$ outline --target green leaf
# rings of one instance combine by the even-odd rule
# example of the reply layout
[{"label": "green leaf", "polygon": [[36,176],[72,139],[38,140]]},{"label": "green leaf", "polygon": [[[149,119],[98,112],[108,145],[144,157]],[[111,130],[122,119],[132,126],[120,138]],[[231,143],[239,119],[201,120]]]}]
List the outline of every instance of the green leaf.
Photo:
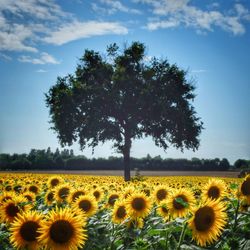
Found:
[{"label": "green leaf", "polygon": [[234,183],[233,182],[230,186],[230,189],[237,189],[238,188],[238,184]]},{"label": "green leaf", "polygon": [[182,197],[178,197],[174,199],[176,200],[175,201],[186,208],[190,205],[181,198]]}]

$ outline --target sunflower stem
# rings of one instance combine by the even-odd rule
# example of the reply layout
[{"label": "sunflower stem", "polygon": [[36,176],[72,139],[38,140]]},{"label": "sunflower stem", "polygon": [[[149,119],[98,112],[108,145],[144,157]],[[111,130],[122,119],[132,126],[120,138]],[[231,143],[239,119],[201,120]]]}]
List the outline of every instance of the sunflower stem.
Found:
[{"label": "sunflower stem", "polygon": [[181,234],[179,240],[178,245],[176,249],[176,250],[180,250],[181,245],[184,239],[185,231],[187,227],[187,222],[185,222],[183,226]]},{"label": "sunflower stem", "polygon": [[233,232],[236,228],[237,226],[237,222],[239,221],[237,221],[240,204],[240,201],[238,197],[237,202],[237,204],[235,214],[234,221]]}]

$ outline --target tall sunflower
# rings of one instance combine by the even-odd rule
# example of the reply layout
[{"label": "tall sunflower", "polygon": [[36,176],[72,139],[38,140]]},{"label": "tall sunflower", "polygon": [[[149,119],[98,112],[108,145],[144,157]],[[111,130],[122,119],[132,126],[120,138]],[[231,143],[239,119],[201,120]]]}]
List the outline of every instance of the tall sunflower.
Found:
[{"label": "tall sunflower", "polygon": [[241,194],[244,196],[250,201],[250,175],[247,175],[243,182],[242,183],[240,187]]},{"label": "tall sunflower", "polygon": [[64,181],[62,177],[58,176],[53,176],[49,178],[47,182],[47,184],[49,188],[53,188],[63,183]]},{"label": "tall sunflower", "polygon": [[189,226],[192,231],[192,236],[195,241],[201,246],[205,246],[208,244],[212,244],[213,242],[218,240],[218,238],[222,233],[223,229],[227,222],[227,216],[225,211],[226,207],[224,203],[220,202],[217,200],[207,200],[204,204],[199,207],[195,209],[192,218],[188,221]]},{"label": "tall sunflower", "polygon": [[166,201],[161,201],[156,210],[157,211],[157,215],[158,214],[162,217],[164,221],[168,221],[169,219],[169,211],[167,207]]},{"label": "tall sunflower", "polygon": [[11,200],[13,196],[14,198],[16,196],[15,192],[9,191],[11,192],[7,192],[3,191],[5,192],[1,193],[0,200],[0,205],[4,202],[8,201],[6,200]]},{"label": "tall sunflower", "polygon": [[75,209],[79,209],[83,212],[85,216],[89,217],[96,213],[98,208],[98,205],[96,200],[94,196],[86,195],[82,196],[81,196],[77,199],[75,201],[72,205]]},{"label": "tall sunflower", "polygon": [[168,211],[169,210],[170,217],[171,216],[174,218],[181,217],[185,217],[192,207],[194,206],[195,202],[195,198],[193,194],[189,189],[182,188],[178,190],[177,190],[170,194],[166,202],[167,206]]},{"label": "tall sunflower", "polygon": [[169,188],[167,186],[163,185],[160,185],[155,188],[153,196],[157,204],[158,204],[162,201],[166,199],[170,192]]},{"label": "tall sunflower", "polygon": [[78,198],[83,195],[86,195],[86,191],[82,188],[76,188],[72,189],[72,190],[69,197],[69,201],[72,202],[73,202]]},{"label": "tall sunflower", "polygon": [[28,187],[28,191],[34,193],[36,196],[38,194],[40,189],[39,186],[40,185],[33,184]]},{"label": "tall sunflower", "polygon": [[95,198],[97,202],[101,201],[103,197],[103,192],[101,188],[95,188],[92,192],[92,193]]},{"label": "tall sunflower", "polygon": [[220,199],[225,196],[226,192],[226,184],[223,180],[219,179],[211,178],[205,186],[202,193],[202,200],[211,199],[215,200]]},{"label": "tall sunflower", "polygon": [[15,196],[10,200],[8,200],[3,203],[1,207],[0,205],[0,215],[1,221],[9,223],[13,222],[17,215],[22,212],[30,210],[31,206],[27,204],[27,200],[23,197],[19,196]]},{"label": "tall sunflower", "polygon": [[77,250],[78,248],[83,246],[87,238],[86,231],[83,227],[84,227],[86,223],[84,218],[71,211],[73,210],[69,208],[65,208],[63,209],[58,209],[50,211],[47,217],[47,220],[42,222],[41,227],[38,231],[39,235],[38,238],[39,242],[47,248],[51,250]]},{"label": "tall sunflower", "polygon": [[121,224],[123,222],[127,219],[127,215],[125,203],[124,201],[117,201],[114,206],[114,208],[112,214],[112,219],[113,223]]},{"label": "tall sunflower", "polygon": [[59,185],[54,188],[54,195],[55,199],[57,202],[61,202],[68,201],[68,198],[70,194],[71,188],[72,187],[68,184],[61,184],[63,185]]},{"label": "tall sunflower", "polygon": [[54,191],[51,191],[49,189],[45,195],[45,203],[49,206],[53,203],[54,199]]},{"label": "tall sunflower", "polygon": [[143,218],[139,218],[140,217],[136,218],[131,218],[126,224],[127,228],[133,229],[135,229],[133,228],[142,229],[144,225],[144,221]]},{"label": "tall sunflower", "polygon": [[39,227],[40,229],[42,219],[42,215],[35,211],[31,212],[32,211],[28,211],[28,212],[18,215],[12,224],[11,223],[10,232],[11,232],[10,241],[13,246],[18,249],[24,249],[34,250],[39,249],[40,245],[37,239],[38,235],[39,237],[38,231]]},{"label": "tall sunflower", "polygon": [[31,202],[35,202],[36,198],[36,195],[34,193],[30,192],[26,192],[21,195],[25,198],[26,198],[27,201],[33,203]]},{"label": "tall sunflower", "polygon": [[135,193],[129,196],[126,200],[126,209],[129,216],[133,218],[141,217],[142,218],[146,217],[150,212],[152,204],[149,197],[147,197],[145,193],[141,192],[135,192]]},{"label": "tall sunflower", "polygon": [[107,203],[107,207],[114,207],[115,202],[118,200],[120,195],[116,192],[114,192],[110,194],[109,193]]}]

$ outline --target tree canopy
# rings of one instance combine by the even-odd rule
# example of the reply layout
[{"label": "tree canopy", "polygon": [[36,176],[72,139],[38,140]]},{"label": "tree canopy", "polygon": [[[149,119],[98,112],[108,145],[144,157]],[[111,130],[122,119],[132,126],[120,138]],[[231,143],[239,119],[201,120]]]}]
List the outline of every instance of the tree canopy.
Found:
[{"label": "tree canopy", "polygon": [[93,148],[99,144],[110,140],[114,142],[113,146],[124,156],[125,174],[125,180],[130,180],[130,171],[129,166],[131,145],[133,139],[151,136],[156,144],[165,150],[171,145],[181,150],[185,148],[195,150],[199,147],[199,138],[202,128],[202,123],[196,113],[192,104],[195,88],[192,82],[187,80],[187,72],[179,68],[174,64],[170,64],[167,59],[161,59],[153,58],[149,61],[145,59],[145,45],[139,42],[133,42],[130,46],[120,50],[116,43],[107,47],[107,53],[104,57],[98,52],[91,50],[86,50],[80,59],[74,74],[63,77],[58,77],[56,84],[52,86],[46,96],[46,103],[50,110],[51,122],[62,146],[78,141],[82,150],[87,146]]}]

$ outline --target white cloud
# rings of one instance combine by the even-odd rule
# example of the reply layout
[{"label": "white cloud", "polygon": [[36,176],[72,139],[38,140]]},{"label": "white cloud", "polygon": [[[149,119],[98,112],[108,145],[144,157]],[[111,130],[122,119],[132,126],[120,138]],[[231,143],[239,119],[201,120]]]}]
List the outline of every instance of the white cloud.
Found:
[{"label": "white cloud", "polygon": [[32,30],[25,26],[21,24],[14,24],[12,25],[7,25],[2,29],[0,29],[0,50],[18,51],[22,51],[37,52],[37,49],[31,46],[25,44],[26,39],[30,39],[34,36]]},{"label": "white cloud", "polygon": [[191,71],[193,73],[205,73],[208,71],[204,69],[196,69]]},{"label": "white cloud", "polygon": [[35,71],[38,73],[46,73],[48,71],[41,69]]},{"label": "white cloud", "polygon": [[118,23],[114,22],[103,22],[93,21],[83,22],[75,21],[73,22],[68,24],[61,27],[57,30],[53,32],[43,39],[46,43],[49,43],[57,45],[61,45],[71,41],[83,38],[87,38],[93,36],[103,35],[108,34],[121,34],[123,35],[128,33],[128,32],[127,28]]},{"label": "white cloud", "polygon": [[[37,45],[42,42],[59,45],[81,38],[85,38],[97,35],[116,34],[127,34],[128,32],[127,28],[116,22],[111,22],[91,21],[81,22],[76,19],[73,14],[63,11],[59,5],[60,1],[50,0],[0,0],[0,51],[17,51],[38,52]],[[40,63],[45,61],[38,58],[34,59],[26,56],[21,58],[21,60],[33,61],[33,63]],[[117,1],[113,1],[114,8],[126,10],[126,7],[121,4]]]},{"label": "white cloud", "polygon": [[180,25],[179,21],[172,18],[172,19],[162,21],[158,21],[150,22],[147,24],[147,28],[150,30],[156,30],[160,28],[167,28],[176,27]]},{"label": "white cloud", "polygon": [[13,58],[3,53],[0,53],[0,59],[2,59],[6,61],[11,61],[12,59]]},{"label": "white cloud", "polygon": [[150,30],[155,30],[161,28],[167,28],[176,27],[182,25],[195,28],[198,31],[202,30],[205,31],[213,31],[214,27],[219,27],[224,30],[232,33],[235,35],[240,35],[245,33],[245,28],[242,21],[245,20],[250,20],[249,10],[240,4],[235,4],[234,8],[224,13],[218,10],[218,4],[214,4],[213,7],[216,7],[216,10],[204,10],[192,5],[190,0],[161,0],[157,1],[151,0],[135,0],[136,2],[140,2],[148,5],[152,7],[152,13],[159,18],[154,21],[149,21],[147,24],[147,28]]},{"label": "white cloud", "polygon": [[53,1],[55,0],[17,0],[19,1],[13,0],[1,0],[0,3],[0,11],[8,12],[17,17],[22,17],[31,16],[39,19],[46,20],[53,20],[57,19],[58,16],[65,16],[68,14],[63,11],[62,10],[60,6]]},{"label": "white cloud", "polygon": [[45,52],[42,52],[40,56],[40,58],[33,58],[30,56],[26,56],[24,55],[20,56],[18,60],[21,62],[27,63],[38,64],[42,64],[40,65],[47,64],[59,64],[60,62],[54,58],[54,57],[49,54]]},{"label": "white cloud", "polygon": [[[135,14],[141,14],[141,11],[137,9],[131,8],[128,7],[123,4],[119,1],[115,0],[100,0],[101,3],[106,5],[109,8],[106,8],[106,10],[109,14],[112,14],[118,11],[123,12]],[[98,9],[99,6],[95,4],[95,5]],[[99,7],[102,8],[104,11],[105,9],[105,8]]]},{"label": "white cloud", "polygon": [[37,52],[36,44],[35,43],[40,36],[47,32],[51,29],[49,25],[53,26],[58,24],[59,20],[70,18],[70,14],[63,12],[58,4],[54,3],[54,0],[0,0],[0,50],[9,51],[20,51]]}]

